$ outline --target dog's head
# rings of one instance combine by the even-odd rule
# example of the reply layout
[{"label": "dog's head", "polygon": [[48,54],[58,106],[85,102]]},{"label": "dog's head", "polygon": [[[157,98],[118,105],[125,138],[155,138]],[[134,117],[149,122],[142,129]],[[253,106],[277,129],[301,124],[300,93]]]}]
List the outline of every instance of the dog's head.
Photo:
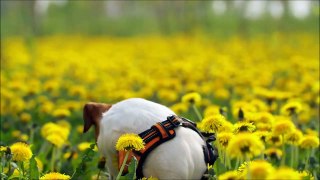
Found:
[{"label": "dog's head", "polygon": [[101,103],[100,103],[91,102],[84,105],[83,111],[84,127],[83,132],[85,133],[89,130],[92,125],[96,126],[95,127],[95,137],[96,141],[99,135],[100,123],[100,122],[102,118],[102,113],[103,113],[110,109],[112,105]]}]

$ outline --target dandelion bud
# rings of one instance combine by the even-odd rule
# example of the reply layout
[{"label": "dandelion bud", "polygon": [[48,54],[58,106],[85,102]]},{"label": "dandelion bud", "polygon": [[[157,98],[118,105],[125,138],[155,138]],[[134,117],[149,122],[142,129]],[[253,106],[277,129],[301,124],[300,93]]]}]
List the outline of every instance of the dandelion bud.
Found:
[{"label": "dandelion bud", "polygon": [[242,109],[240,108],[238,112],[238,117],[239,121],[245,120],[244,119],[244,113]]},{"label": "dandelion bud", "polygon": [[104,157],[100,158],[100,159],[98,163],[98,167],[100,170],[104,170],[105,169],[106,159],[107,158]]}]

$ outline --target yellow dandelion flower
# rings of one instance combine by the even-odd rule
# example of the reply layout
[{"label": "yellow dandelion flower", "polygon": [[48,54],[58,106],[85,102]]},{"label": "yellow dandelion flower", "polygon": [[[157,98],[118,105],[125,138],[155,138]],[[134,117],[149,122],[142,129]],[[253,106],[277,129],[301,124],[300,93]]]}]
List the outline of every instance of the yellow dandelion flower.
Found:
[{"label": "yellow dandelion flower", "polygon": [[76,128],[76,131],[81,134],[83,133],[83,126],[82,125],[78,125]]},{"label": "yellow dandelion flower", "polygon": [[266,138],[271,134],[269,133],[271,132],[267,131],[257,130],[259,131],[255,131],[254,134],[259,137],[261,141],[265,143],[266,142]]},{"label": "yellow dandelion flower", "polygon": [[91,176],[91,180],[100,180],[98,178],[98,174],[93,175]]},{"label": "yellow dandelion flower", "polygon": [[191,92],[193,93],[189,93],[183,96],[182,98],[182,102],[185,103],[196,104],[200,103],[201,99],[201,95],[200,94],[196,92]]},{"label": "yellow dandelion flower", "polygon": [[63,139],[60,135],[56,134],[51,134],[47,136],[46,139],[48,141],[54,145],[60,148],[61,147],[66,143],[65,140],[66,139]]},{"label": "yellow dandelion flower", "polygon": [[212,102],[208,99],[202,99],[199,104],[199,107],[205,108],[211,105]]},{"label": "yellow dandelion flower", "polygon": [[[11,177],[16,176],[18,177],[20,174],[19,170],[17,169],[19,168],[15,168],[12,173]],[[9,168],[8,167],[4,167],[3,170],[3,171],[5,174],[9,174],[10,172],[9,173]]]},{"label": "yellow dandelion flower", "polygon": [[41,160],[36,157],[35,159],[37,163],[38,170],[41,172],[43,169],[43,164]]},{"label": "yellow dandelion flower", "polygon": [[318,136],[319,134],[318,135],[319,132],[309,128],[308,127],[305,131],[307,135]]},{"label": "yellow dandelion flower", "polygon": [[29,137],[27,134],[21,134],[19,138],[21,141],[28,141]]},{"label": "yellow dandelion flower", "polygon": [[86,97],[87,92],[85,88],[81,86],[72,86],[69,91],[69,95],[74,96],[78,96],[84,98]]},{"label": "yellow dandelion flower", "polygon": [[280,120],[276,122],[275,123],[272,130],[275,136],[276,135],[283,135],[293,132],[295,128],[295,125],[291,122],[293,121],[287,120]]},{"label": "yellow dandelion flower", "polygon": [[76,101],[68,101],[63,104],[63,108],[67,109],[71,111],[79,110],[83,103]]},{"label": "yellow dandelion flower", "polygon": [[280,160],[282,156],[283,152],[282,154],[282,150],[275,148],[268,148],[270,149],[266,149],[264,152],[264,153],[266,156],[271,158],[272,159],[276,159]]},{"label": "yellow dandelion flower", "polygon": [[[43,170],[43,164],[41,160],[36,157],[35,159],[36,161],[38,170],[41,171]],[[26,161],[24,164],[24,168],[27,169],[29,169],[30,161]]]},{"label": "yellow dandelion flower", "polygon": [[217,136],[217,141],[221,146],[221,147],[225,149],[228,145],[229,141],[234,137],[233,133],[227,132],[220,132],[222,133],[218,133]]},{"label": "yellow dandelion flower", "polygon": [[25,161],[29,160],[32,156],[32,152],[30,146],[27,144],[21,142],[17,142],[10,146],[11,151],[13,155],[13,160],[16,161]]},{"label": "yellow dandelion flower", "polygon": [[296,101],[291,101],[293,102],[289,102],[282,107],[281,109],[281,113],[285,115],[289,115],[296,114],[300,113],[302,109],[302,107],[301,103]]},{"label": "yellow dandelion flower", "polygon": [[225,173],[218,176],[218,180],[240,180],[240,179],[239,175],[237,171],[229,171],[225,172]]},{"label": "yellow dandelion flower", "polygon": [[20,137],[21,133],[21,131],[17,130],[13,130],[11,133],[12,136],[16,138]]},{"label": "yellow dandelion flower", "polygon": [[44,136],[44,138],[49,134],[48,131],[49,129],[56,128],[56,124],[51,122],[44,124],[41,129],[41,134],[43,138]]},{"label": "yellow dandelion flower", "polygon": [[255,131],[256,128],[254,124],[253,126],[253,123],[243,122],[238,122],[234,124],[234,128],[233,132],[236,134],[244,132],[251,132]]},{"label": "yellow dandelion flower", "polygon": [[39,111],[42,113],[46,113],[47,114],[51,113],[54,108],[54,104],[50,101],[47,101],[43,103],[42,106],[41,106]]},{"label": "yellow dandelion flower", "polygon": [[219,114],[218,114],[211,116],[207,117],[202,120],[202,123],[201,127],[204,132],[206,132],[210,133],[217,132],[223,128],[223,125],[226,120],[225,121],[225,117]]},{"label": "yellow dandelion flower", "polygon": [[314,180],[314,176],[310,173],[304,170],[305,171],[295,171],[298,172],[301,178],[301,179],[306,180]]},{"label": "yellow dandelion flower", "polygon": [[87,149],[88,148],[90,148],[91,143],[87,142],[83,142],[81,143],[77,146],[80,151],[83,151]]},{"label": "yellow dandelion flower", "polygon": [[40,180],[68,180],[72,178],[68,175],[63,174],[56,172],[51,172],[49,173],[48,173],[44,175],[41,177],[40,176]]},{"label": "yellow dandelion flower", "polygon": [[256,114],[257,118],[256,117],[257,121],[257,122],[268,123],[273,123],[275,119],[274,118],[274,117],[271,113],[267,112],[261,112]]},{"label": "yellow dandelion flower", "polygon": [[158,178],[151,176],[147,178],[145,177],[143,177],[142,180],[158,180]]},{"label": "yellow dandelion flower", "polygon": [[20,120],[25,123],[30,122],[31,119],[31,115],[28,113],[22,113],[20,116]]},{"label": "yellow dandelion flower", "polygon": [[0,146],[0,152],[2,152],[7,151],[7,147],[5,146]]},{"label": "yellow dandelion flower", "polygon": [[247,161],[249,162],[246,161],[244,162],[239,166],[237,170],[238,172],[238,173],[242,174],[247,167],[247,166],[251,164],[252,161]]},{"label": "yellow dandelion flower", "polygon": [[237,101],[232,103],[232,111],[233,117],[238,117],[238,119],[242,120],[247,119],[248,115],[251,113],[257,112],[257,108],[251,104],[245,101]]},{"label": "yellow dandelion flower", "polygon": [[218,89],[214,92],[214,96],[219,99],[226,99],[230,97],[230,92],[226,89],[220,88]]},{"label": "yellow dandelion flower", "polygon": [[271,131],[272,129],[272,124],[264,123],[256,123],[255,125],[257,129],[257,130],[264,131]]},{"label": "yellow dandelion flower", "polygon": [[62,127],[65,128],[69,129],[70,131],[71,127],[71,126],[69,122],[65,120],[59,120],[58,122],[57,120],[57,125]]},{"label": "yellow dandelion flower", "polygon": [[223,121],[222,122],[222,127],[219,128],[219,133],[224,132],[233,132],[234,128],[234,125],[230,122],[226,120],[225,120]]},{"label": "yellow dandelion flower", "polygon": [[295,145],[299,145],[300,140],[302,139],[303,135],[301,131],[297,129],[295,129],[295,130],[285,135],[285,142],[289,144]]},{"label": "yellow dandelion flower", "polygon": [[246,177],[248,173],[250,173],[250,177],[254,177],[254,179],[266,179],[266,177],[267,177],[275,171],[274,167],[268,162],[263,160],[257,160],[255,161],[251,161],[249,166],[248,167],[250,168],[244,168],[243,173],[242,172],[243,177]]},{"label": "yellow dandelion flower", "polygon": [[58,125],[54,123],[48,122],[50,123],[46,123],[41,129],[41,134],[44,138],[48,138],[46,137],[53,134],[54,135],[60,136],[64,141],[67,140],[68,136],[69,136],[70,130],[67,128],[63,127],[60,125]]},{"label": "yellow dandelion flower", "polygon": [[302,179],[299,173],[294,170],[290,168],[284,167],[280,167],[282,168],[277,169],[275,172],[270,174],[267,178],[267,179],[274,180],[300,180]]},{"label": "yellow dandelion flower", "polygon": [[59,81],[55,80],[49,80],[51,81],[46,81],[44,84],[44,90],[48,91],[52,91],[58,89],[60,84]]},{"label": "yellow dandelion flower", "polygon": [[66,159],[70,159],[68,158],[72,159],[70,158],[74,159],[77,159],[78,157],[78,153],[74,152],[67,152],[63,154],[63,158]]},{"label": "yellow dandelion flower", "polygon": [[175,104],[170,107],[172,110],[173,111],[178,114],[180,114],[184,112],[188,111],[188,106],[184,103],[177,103]]},{"label": "yellow dandelion flower", "polygon": [[[81,143],[77,146],[80,151],[85,151],[88,147],[89,149],[92,143],[88,142],[83,142]],[[97,151],[97,146],[94,146],[94,149],[92,150]]]},{"label": "yellow dandelion flower", "polygon": [[264,112],[268,110],[268,107],[265,102],[259,99],[254,99],[250,101],[250,104],[254,106],[255,108],[256,106],[257,111],[261,111]]},{"label": "yellow dandelion flower", "polygon": [[256,136],[250,133],[239,133],[237,136],[237,138],[232,138],[229,143],[227,148],[227,152],[231,158],[238,158],[236,157],[243,158],[243,159],[247,157],[251,158],[255,156],[259,155],[263,152],[264,148],[264,146],[261,140]]},{"label": "yellow dandelion flower", "polygon": [[52,115],[55,117],[60,118],[64,118],[70,116],[71,113],[70,112],[68,109],[57,109],[53,111]]},{"label": "yellow dandelion flower", "polygon": [[214,115],[220,114],[220,107],[215,105],[210,105],[212,106],[208,106],[204,111],[204,117],[206,117]]},{"label": "yellow dandelion flower", "polygon": [[272,126],[274,122],[274,117],[271,113],[265,112],[260,112],[262,113],[257,113],[256,116],[254,123],[257,129],[261,130],[265,130],[267,131],[271,130]]},{"label": "yellow dandelion flower", "polygon": [[266,140],[267,144],[277,146],[281,146],[283,142],[283,140],[282,136],[271,134],[270,135],[266,137]]},{"label": "yellow dandelion flower", "polygon": [[162,89],[160,90],[159,90],[157,95],[159,98],[160,99],[170,102],[174,102],[178,99],[178,95],[174,90]]},{"label": "yellow dandelion flower", "polygon": [[144,143],[140,136],[139,136],[136,134],[128,133],[130,134],[125,134],[121,136],[120,137],[117,142],[116,145],[116,149],[119,151],[126,150],[130,150],[135,149],[133,150],[139,151],[143,149],[144,149]]},{"label": "yellow dandelion flower", "polygon": [[305,136],[301,139],[300,144],[299,144],[301,148],[309,149],[310,148],[318,148],[319,146],[319,138],[317,136],[307,135]]}]

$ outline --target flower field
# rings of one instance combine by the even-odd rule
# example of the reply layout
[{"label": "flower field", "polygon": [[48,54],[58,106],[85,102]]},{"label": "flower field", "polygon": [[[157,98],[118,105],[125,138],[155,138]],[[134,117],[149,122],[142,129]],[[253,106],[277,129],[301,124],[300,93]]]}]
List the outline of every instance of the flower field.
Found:
[{"label": "flower field", "polygon": [[99,178],[106,179],[108,172],[104,167],[96,147],[89,145],[94,143],[94,131],[83,134],[82,108],[85,103],[91,101],[109,103],[114,103],[132,97],[140,97],[157,102],[169,107],[179,115],[194,120],[202,131],[215,134],[217,139],[213,143],[219,152],[219,157],[214,166],[209,168],[210,179],[319,179],[319,106],[320,102],[319,91],[319,42],[317,38],[307,34],[284,35],[275,33],[267,37],[256,37],[252,38],[234,37],[222,40],[203,36],[189,37],[184,36],[164,37],[136,37],[126,38],[63,36],[40,37],[33,39],[10,38],[2,41],[1,62],[1,179],[66,179],[73,178],[94,179]]}]

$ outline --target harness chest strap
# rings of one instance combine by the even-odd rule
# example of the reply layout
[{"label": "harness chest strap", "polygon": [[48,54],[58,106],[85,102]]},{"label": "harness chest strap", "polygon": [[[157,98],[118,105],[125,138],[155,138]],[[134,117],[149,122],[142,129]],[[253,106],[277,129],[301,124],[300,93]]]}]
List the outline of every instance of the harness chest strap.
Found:
[{"label": "harness chest strap", "polygon": [[[189,128],[195,131],[203,138],[202,134],[197,130],[194,123],[189,121],[182,118],[182,119],[177,116],[169,116],[166,121],[156,123],[156,124],[149,129],[139,134],[145,143],[145,148],[139,151],[132,151],[129,155],[126,165],[129,164],[133,155],[135,156],[138,162],[138,165],[136,170],[136,174],[138,179],[144,177],[142,170],[144,162],[151,151],[161,144],[175,137],[176,134],[174,129],[180,126],[180,125],[184,127]],[[211,145],[207,141],[207,146],[203,146],[203,150],[205,157],[205,162],[211,165],[215,162],[216,157],[213,153]],[[125,157],[126,151],[118,151],[118,169],[120,169]],[[125,166],[123,173],[124,174],[128,173],[128,168],[129,167]]]},{"label": "harness chest strap", "polygon": [[[143,140],[145,144],[145,148],[139,151],[134,151],[130,152],[128,159],[126,163],[127,164],[129,164],[133,155],[135,156],[138,162],[137,172],[142,171],[142,166],[148,154],[154,149],[161,144],[175,137],[175,133],[174,128],[178,127],[180,123],[179,119],[174,118],[176,119],[170,120],[172,119],[157,123],[149,129],[139,134],[139,135]],[[119,170],[125,158],[126,151],[119,151],[118,154],[118,168]],[[126,165],[123,171],[123,174],[125,174],[129,171]],[[138,173],[137,173],[137,178],[138,176],[139,178]]]}]

